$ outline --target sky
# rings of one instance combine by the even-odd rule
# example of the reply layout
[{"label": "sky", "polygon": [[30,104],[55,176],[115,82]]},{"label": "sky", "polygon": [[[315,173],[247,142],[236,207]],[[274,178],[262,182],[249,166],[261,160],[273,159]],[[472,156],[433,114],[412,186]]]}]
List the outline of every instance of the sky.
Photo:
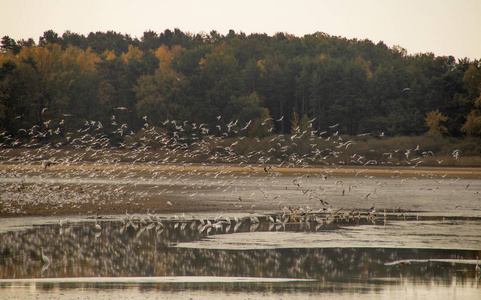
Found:
[{"label": "sky", "polygon": [[0,0],[1,15],[0,22],[0,38],[7,35],[16,40],[32,38],[37,42],[44,32],[51,29],[61,36],[66,30],[87,36],[91,32],[105,32],[111,30],[134,37],[141,38],[144,32],[150,30],[160,33],[167,29],[177,29],[194,34],[215,30],[223,35],[231,29],[238,33],[264,33],[271,35],[282,31],[299,37],[317,32],[348,38],[368,39],[375,43],[381,41],[390,47],[399,46],[407,50],[408,54],[425,53],[433,53],[437,56],[453,56],[457,58],[481,59],[481,0],[316,0],[245,0],[241,1],[219,0],[26,0]]}]

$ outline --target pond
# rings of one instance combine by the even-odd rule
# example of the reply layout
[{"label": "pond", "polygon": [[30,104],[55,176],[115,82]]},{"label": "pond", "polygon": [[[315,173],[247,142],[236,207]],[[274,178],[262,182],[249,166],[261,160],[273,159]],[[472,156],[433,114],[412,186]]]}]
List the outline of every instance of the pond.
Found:
[{"label": "pond", "polygon": [[428,298],[447,299],[481,299],[480,274],[475,271],[477,257],[481,255],[481,223],[479,217],[440,217],[400,213],[342,212],[304,212],[292,210],[269,214],[235,214],[231,216],[137,214],[118,216],[107,216],[47,218],[20,218],[0,219],[0,294],[6,299],[84,298],[203,299],[227,297],[234,299],[258,298],[271,299],[316,299],[320,297],[342,299]]}]

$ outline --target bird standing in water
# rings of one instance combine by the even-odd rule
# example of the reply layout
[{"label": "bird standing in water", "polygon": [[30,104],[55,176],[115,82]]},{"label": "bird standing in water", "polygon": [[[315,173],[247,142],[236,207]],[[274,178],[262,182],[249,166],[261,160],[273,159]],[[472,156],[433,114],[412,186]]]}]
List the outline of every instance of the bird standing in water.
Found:
[{"label": "bird standing in water", "polygon": [[49,265],[50,263],[50,259],[44,254],[43,247],[41,247],[41,254],[42,260],[43,260],[45,264]]},{"label": "bird standing in water", "polygon": [[481,268],[478,263],[478,257],[477,257],[475,269],[476,273],[479,274],[481,273]]}]

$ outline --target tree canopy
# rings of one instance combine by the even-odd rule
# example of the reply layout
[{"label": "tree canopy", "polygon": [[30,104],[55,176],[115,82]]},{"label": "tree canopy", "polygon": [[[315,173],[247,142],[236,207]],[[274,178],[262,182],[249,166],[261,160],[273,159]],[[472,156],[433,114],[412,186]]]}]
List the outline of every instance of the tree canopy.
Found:
[{"label": "tree canopy", "polygon": [[[45,32],[36,45],[32,39],[16,41],[7,36],[2,38],[0,56],[0,131],[7,132],[14,137],[21,137],[23,131],[36,126],[42,130],[54,129],[68,118],[70,128],[77,128],[86,122],[94,120],[107,127],[112,123],[127,124],[134,130],[142,129],[146,118],[152,126],[162,126],[166,120],[189,121],[215,128],[220,120],[225,124],[237,120],[243,123],[259,124],[270,118],[278,121],[272,123],[271,131],[281,133],[293,132],[294,117],[313,120],[310,126],[321,131],[335,124],[339,124],[338,131],[352,135],[370,133],[390,136],[419,135],[429,132],[457,137],[465,135],[480,136],[481,96],[481,66],[479,61],[424,53],[409,55],[401,47],[389,47],[381,42],[376,44],[368,40],[348,39],[319,32],[299,37],[282,32],[274,35],[237,33],[230,31],[226,36],[216,32],[192,34],[176,29],[159,33],[149,30],[139,39],[112,31],[91,33],[85,36],[67,31],[60,35],[51,30]],[[253,127],[245,134],[263,136],[268,132]]]}]

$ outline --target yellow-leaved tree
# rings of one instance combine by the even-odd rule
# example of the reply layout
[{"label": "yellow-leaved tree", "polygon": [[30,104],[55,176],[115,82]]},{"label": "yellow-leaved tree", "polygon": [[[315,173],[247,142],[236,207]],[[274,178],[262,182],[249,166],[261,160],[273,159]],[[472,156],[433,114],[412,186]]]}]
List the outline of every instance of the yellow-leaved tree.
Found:
[{"label": "yellow-leaved tree", "polygon": [[183,49],[175,45],[171,50],[165,46],[160,46],[154,53],[159,60],[159,67],[155,70],[154,74],[143,75],[138,78],[137,83],[134,87],[137,100],[136,107],[137,113],[139,117],[147,116],[152,125],[159,125],[166,119],[172,119],[183,118],[180,116],[185,116],[184,112],[188,106],[184,102],[188,88],[188,82],[185,76],[171,68],[171,63],[175,56],[180,54]]},{"label": "yellow-leaved tree", "polygon": [[426,115],[425,121],[427,126],[429,127],[428,134],[439,135],[443,135],[441,134],[447,133],[447,129],[442,123],[446,122],[449,118],[443,115],[439,110],[440,109],[436,109],[436,110],[428,112]]}]

